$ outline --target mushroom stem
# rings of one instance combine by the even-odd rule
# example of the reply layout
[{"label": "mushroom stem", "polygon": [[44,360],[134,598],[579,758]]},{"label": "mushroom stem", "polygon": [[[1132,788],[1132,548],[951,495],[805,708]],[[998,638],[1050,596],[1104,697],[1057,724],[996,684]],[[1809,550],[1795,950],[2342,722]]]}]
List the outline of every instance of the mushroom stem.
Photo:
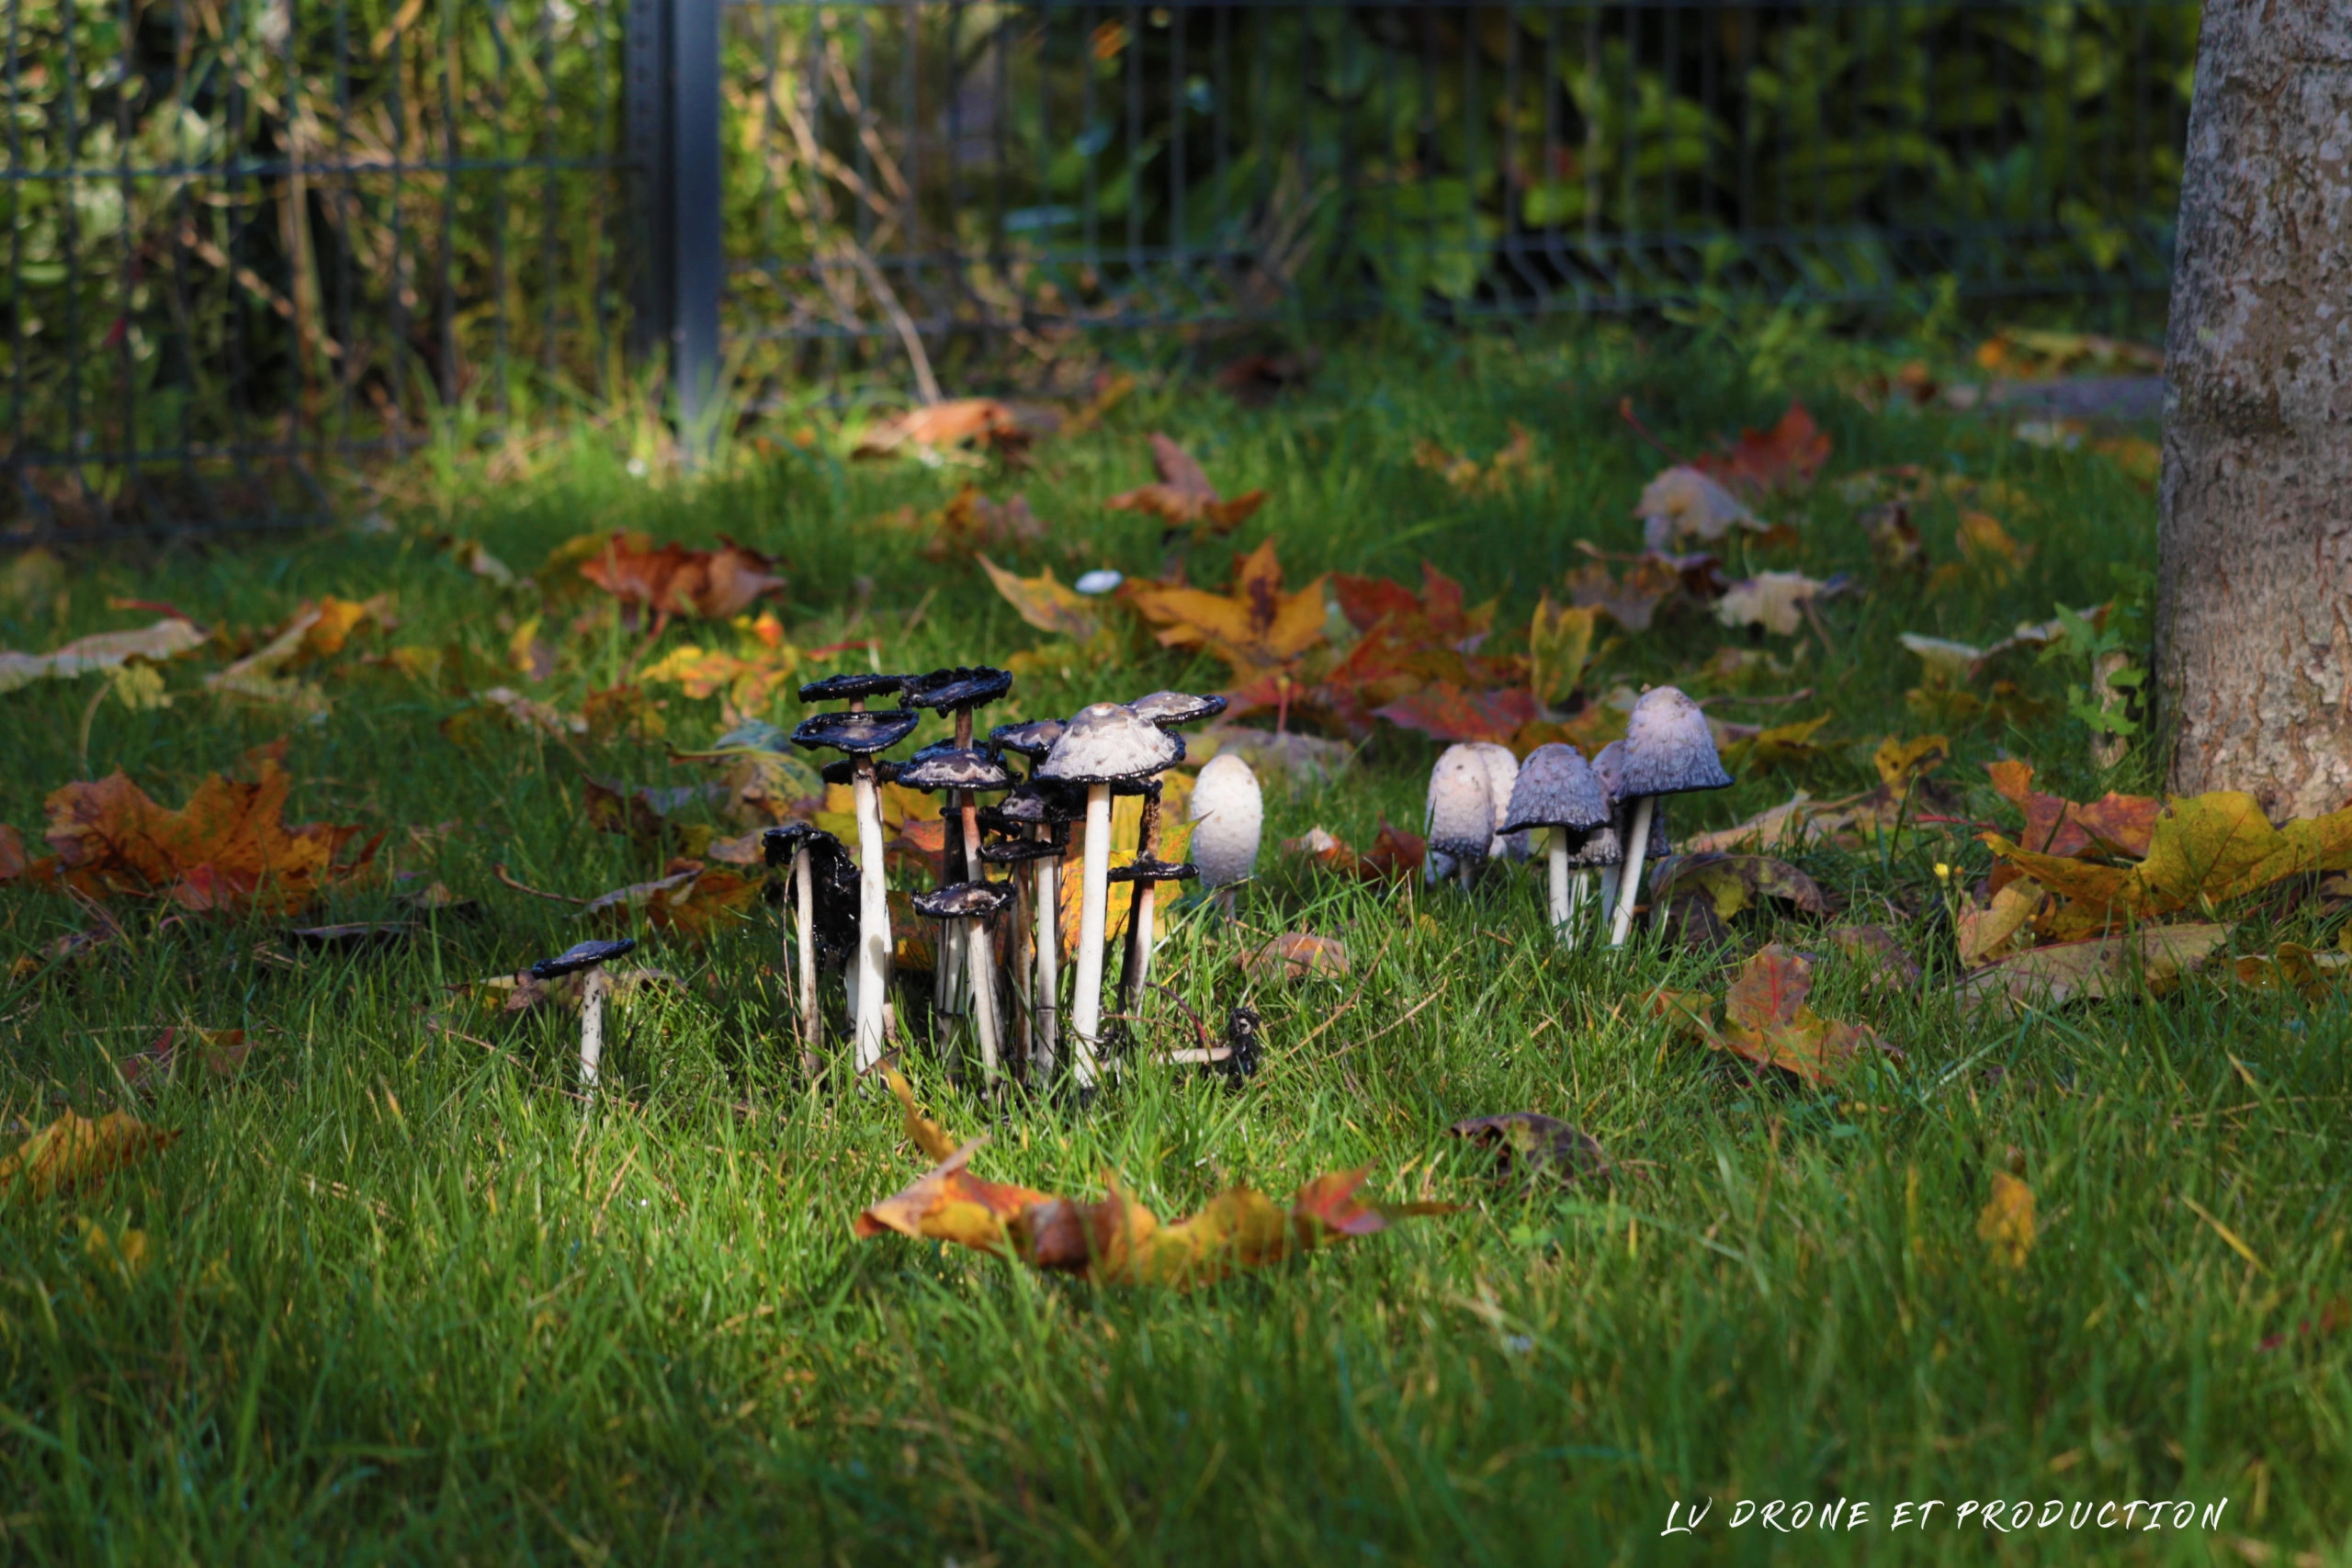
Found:
[{"label": "mushroom stem", "polygon": [[1555,936],[1562,947],[1572,948],[1575,944],[1575,934],[1572,925],[1574,907],[1568,862],[1567,828],[1554,826],[1549,832],[1549,888],[1550,908]]},{"label": "mushroom stem", "polygon": [[854,1032],[854,1061],[861,1073],[879,1060],[886,1048],[885,1004],[891,942],[879,795],[870,758],[859,757],[854,773],[854,804],[858,828],[861,890],[857,939]]},{"label": "mushroom stem", "polygon": [[[1154,923],[1157,885],[1145,880],[1134,884],[1121,976],[1121,1010],[1131,1016],[1136,1012],[1144,994],[1155,937]],[[1137,859],[1147,862],[1156,858],[1162,798],[1161,783],[1155,778],[1147,784],[1139,818]]]},{"label": "mushroom stem", "polygon": [[[999,1075],[1000,1048],[995,990],[995,967],[986,916],[968,920],[967,965],[969,971],[976,1026],[981,1049],[984,1083],[993,1084]],[[967,869],[970,881],[985,881],[975,804],[969,792],[958,792]],[[959,735],[968,739],[969,716],[967,711],[958,715]]]},{"label": "mushroom stem", "polygon": [[1089,784],[1081,866],[1082,892],[1072,1020],[1075,1081],[1081,1089],[1093,1088],[1098,1075],[1111,827],[1110,785],[1106,783]]},{"label": "mushroom stem", "polygon": [[[1059,928],[1058,858],[1043,858],[1034,863],[1036,908],[1036,979],[1033,1003],[1035,1021],[1035,1054],[1032,1064],[1033,1083],[1047,1082],[1056,1066],[1058,968],[1060,954]],[[1032,830],[1050,835],[1050,828]]]},{"label": "mushroom stem", "polygon": [[[936,933],[933,1010],[935,1016],[944,1019],[960,1014],[964,1010],[964,943],[958,939],[957,921],[936,921]],[[960,793],[950,791],[943,816],[943,851],[942,872],[938,886],[943,888],[958,879],[957,863],[964,858],[956,837],[962,820],[955,807]]]},{"label": "mushroom stem", "polygon": [[606,987],[606,981],[602,966],[589,968],[583,976],[581,990],[581,1063],[580,1080],[582,1092],[593,1097],[599,1080],[599,1068],[604,1040],[604,1002]]},{"label": "mushroom stem", "polygon": [[803,1070],[812,1077],[818,1071],[821,1025],[819,1002],[813,921],[814,893],[811,879],[811,856],[805,841],[795,852],[793,872],[797,931],[798,1021],[803,1050]]},{"label": "mushroom stem", "polygon": [[1641,880],[1656,797],[1644,795],[1636,798],[1630,822],[1629,835],[1623,849],[1623,863],[1611,924],[1611,947],[1622,948],[1628,940],[1635,907],[1639,899]]},{"label": "mushroom stem", "polygon": [[1012,922],[1013,947],[1008,965],[1014,1001],[1013,1037],[1012,1043],[1016,1077],[1033,1053],[1035,1033],[1035,1002],[1032,981],[1032,949],[1035,929],[1031,919],[1031,905],[1034,898],[1034,873],[1025,874],[1017,869],[1014,876],[1015,902]]}]

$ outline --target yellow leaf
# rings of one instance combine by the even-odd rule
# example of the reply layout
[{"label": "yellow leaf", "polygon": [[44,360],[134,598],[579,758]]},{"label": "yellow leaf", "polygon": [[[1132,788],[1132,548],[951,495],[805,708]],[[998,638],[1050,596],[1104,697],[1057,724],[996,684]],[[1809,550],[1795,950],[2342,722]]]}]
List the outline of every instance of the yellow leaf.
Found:
[{"label": "yellow leaf", "polygon": [[2013,1272],[2022,1269],[2036,1243],[2035,1194],[2025,1182],[2001,1170],[1993,1175],[1993,1194],[1979,1213],[1976,1231],[1997,1266]]},{"label": "yellow leaf", "polygon": [[17,1149],[0,1160],[0,1194],[38,1200],[105,1179],[109,1174],[171,1145],[180,1134],[144,1125],[123,1111],[111,1111],[93,1122],[68,1111],[27,1139]]},{"label": "yellow leaf", "polygon": [[131,658],[160,661],[181,656],[203,645],[206,639],[189,621],[175,617],[161,620],[138,630],[98,634],[74,640],[44,656],[0,649],[0,693],[10,692],[42,679],[73,679],[89,671],[118,669]]},{"label": "yellow leaf", "polygon": [[1541,600],[1530,625],[1530,686],[1539,703],[1551,707],[1564,707],[1582,682],[1594,641],[1600,610],[1589,606],[1555,606],[1546,592]]},{"label": "yellow leaf", "polygon": [[1891,736],[1883,740],[1872,758],[1883,784],[1899,791],[1941,765],[1948,758],[1951,747],[1950,739],[1938,733],[1905,740]]},{"label": "yellow leaf", "polygon": [[1094,637],[1102,629],[1099,604],[1059,583],[1048,565],[1035,578],[1023,579],[990,561],[984,554],[976,557],[1001,595],[1013,607],[1026,625],[1083,643]]},{"label": "yellow leaf", "polygon": [[1830,584],[1798,572],[1767,571],[1733,585],[1715,604],[1717,620],[1733,628],[1759,624],[1767,632],[1792,636],[1802,627],[1805,606]]},{"label": "yellow leaf", "polygon": [[1287,663],[1327,638],[1323,577],[1319,576],[1295,592],[1285,592],[1273,541],[1270,538],[1236,566],[1231,594],[1218,595],[1193,587],[1131,583],[1123,592],[1136,610],[1160,629],[1158,638],[1165,646],[1202,649],[1232,666],[1237,682]]}]

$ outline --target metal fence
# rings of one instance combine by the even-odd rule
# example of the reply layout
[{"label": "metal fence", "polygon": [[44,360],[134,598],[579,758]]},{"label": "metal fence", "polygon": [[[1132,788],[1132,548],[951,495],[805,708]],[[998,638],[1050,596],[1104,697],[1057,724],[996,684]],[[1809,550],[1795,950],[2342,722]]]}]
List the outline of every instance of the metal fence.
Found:
[{"label": "metal fence", "polygon": [[0,527],[19,537],[128,526],[311,519],[334,509],[334,476],[447,428],[470,435],[585,399],[633,396],[664,365],[690,419],[844,375],[974,381],[1005,344],[1031,351],[1085,328],[1389,312],[1480,315],[1634,310],[1742,297],[1871,303],[1949,288],[1969,294],[2146,290],[2165,282],[2199,12],[2193,0],[1566,0],[1515,5],[1266,0],[1137,6],[1054,0],[0,0],[6,10],[8,407]]}]

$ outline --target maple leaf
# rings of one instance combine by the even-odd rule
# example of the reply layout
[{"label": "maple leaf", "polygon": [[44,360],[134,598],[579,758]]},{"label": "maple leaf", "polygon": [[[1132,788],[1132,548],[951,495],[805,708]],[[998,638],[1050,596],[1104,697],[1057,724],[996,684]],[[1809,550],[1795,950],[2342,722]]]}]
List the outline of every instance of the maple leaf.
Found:
[{"label": "maple leaf", "polygon": [[1632,562],[1621,581],[1603,561],[1592,560],[1567,574],[1565,584],[1569,599],[1577,606],[1589,607],[1608,615],[1628,631],[1640,632],[1648,629],[1659,607],[1685,591],[1685,579],[1668,558],[1649,554]]},{"label": "maple leaf", "polygon": [[1529,625],[1530,690],[1539,704],[1548,707],[1565,707],[1581,685],[1592,652],[1600,611],[1590,606],[1555,606],[1547,592],[1543,595]]},{"label": "maple leaf", "polygon": [[1120,493],[1104,502],[1108,508],[1143,513],[1159,517],[1170,529],[1185,528],[1225,535],[1261,508],[1267,492],[1256,489],[1230,500],[1222,499],[1197,461],[1166,435],[1153,432],[1148,438],[1159,482]]},{"label": "maple leaf", "polygon": [[1816,599],[1837,593],[1844,585],[1844,579],[1816,580],[1800,572],[1767,571],[1731,585],[1715,605],[1716,619],[1729,627],[1758,626],[1775,635],[1792,635],[1802,628],[1808,605]]},{"label": "maple leaf", "polygon": [[1091,642],[1102,630],[1101,600],[1081,595],[1057,581],[1050,567],[1044,567],[1037,577],[1023,579],[996,565],[984,554],[977,558],[999,592],[1025,623],[1037,629],[1081,642]]},{"label": "maple leaf", "polygon": [[161,1151],[177,1139],[180,1134],[145,1125],[121,1111],[111,1111],[93,1121],[67,1110],[0,1160],[0,1195],[34,1201],[105,1180],[112,1173]]},{"label": "maple leaf", "polygon": [[1487,692],[1466,692],[1448,682],[1436,682],[1422,690],[1407,694],[1374,710],[1377,716],[1444,741],[1508,743],[1521,728],[1540,717],[1534,696],[1522,686]]},{"label": "maple leaf", "polygon": [[1826,896],[1809,875],[1785,862],[1763,856],[1703,852],[1674,856],[1662,863],[1650,888],[1652,900],[1662,906],[1690,897],[1706,897],[1717,917],[1728,920],[1770,897],[1808,914],[1826,914],[1830,910]]},{"label": "maple leaf", "polygon": [[943,562],[986,549],[1019,549],[1037,544],[1046,537],[1046,525],[1031,509],[1023,495],[1017,494],[1001,504],[981,494],[978,487],[967,482],[939,513],[932,536],[921,551],[927,559]]},{"label": "maple leaf", "polygon": [[1810,960],[1775,942],[1747,959],[1726,994],[1724,1026],[1709,1036],[1711,1044],[1760,1066],[1782,1069],[1815,1086],[1835,1084],[1851,1069],[1866,1048],[1892,1051],[1869,1027],[1823,1019],[1804,1004],[1812,983]]},{"label": "maple leaf", "polygon": [[870,425],[853,448],[853,459],[866,460],[898,455],[910,449],[934,454],[968,445],[996,450],[1010,459],[1018,459],[1035,434],[1012,406],[995,399],[973,398],[940,401],[883,419]]},{"label": "maple leaf", "polygon": [[[21,878],[45,886],[61,880],[86,896],[164,897],[191,911],[296,913],[327,886],[356,877],[371,863],[380,833],[346,860],[341,852],[364,830],[356,826],[310,824],[288,828],[281,820],[293,781],[271,756],[262,758],[259,779],[249,783],[210,774],[177,811],[160,807],[119,771],[100,781],[68,784],[50,793],[45,838],[54,854],[24,866]],[[19,840],[13,858],[23,859]]]},{"label": "maple leaf", "polygon": [[642,919],[650,928],[707,938],[721,926],[749,919],[762,884],[728,872],[709,870],[702,860],[680,857],[668,863],[661,878],[619,888],[590,900],[582,909],[582,918],[614,926],[627,925],[632,917]]},{"label": "maple leaf", "polygon": [[654,547],[643,536],[614,532],[605,537],[601,547],[579,561],[577,574],[630,605],[641,605],[653,611],[657,631],[673,615],[722,620],[740,615],[760,597],[782,588],[786,580],[768,571],[775,558],[733,543],[722,535],[718,549],[694,550],[673,541]]},{"label": "maple leaf", "polygon": [[133,660],[160,663],[185,655],[204,645],[208,638],[191,621],[173,616],[135,630],[96,634],[73,640],[44,656],[0,649],[0,694],[45,679],[73,679],[88,672],[119,670]]},{"label": "maple leaf", "polygon": [[2036,1241],[2035,1194],[2025,1182],[2005,1171],[1995,1171],[1992,1179],[1992,1195],[1978,1214],[1976,1232],[1996,1266],[2013,1273],[2023,1269]]},{"label": "maple leaf", "polygon": [[2077,857],[2088,852],[2132,857],[2146,855],[2163,803],[2154,798],[2109,793],[2095,803],[2081,805],[2032,790],[2033,766],[2018,760],[2005,759],[1986,765],[1995,790],[2022,812],[2026,823],[2018,842],[2038,853]]},{"label": "maple leaf", "polygon": [[1701,470],[1734,487],[1762,493],[1813,481],[1832,453],[1832,441],[1800,401],[1792,400],[1779,422],[1764,431],[1744,428],[1737,441],[1724,443],[1719,453],[1700,457],[1695,464]]},{"label": "maple leaf", "polygon": [[1219,595],[1188,586],[1129,581],[1121,587],[1120,594],[1159,630],[1156,637],[1164,646],[1202,649],[1228,664],[1238,682],[1292,662],[1327,638],[1322,575],[1295,592],[1285,592],[1274,542],[1270,538],[1235,566],[1231,594]]},{"label": "maple leaf", "polygon": [[1958,983],[1954,991],[1964,1012],[1997,1003],[2012,1010],[2029,1006],[2057,1007],[2074,999],[2100,999],[2137,981],[2157,995],[2176,985],[2183,975],[2195,971],[2228,936],[2231,927],[2205,921],[2144,926],[2132,932],[2030,948],[1974,971]]}]

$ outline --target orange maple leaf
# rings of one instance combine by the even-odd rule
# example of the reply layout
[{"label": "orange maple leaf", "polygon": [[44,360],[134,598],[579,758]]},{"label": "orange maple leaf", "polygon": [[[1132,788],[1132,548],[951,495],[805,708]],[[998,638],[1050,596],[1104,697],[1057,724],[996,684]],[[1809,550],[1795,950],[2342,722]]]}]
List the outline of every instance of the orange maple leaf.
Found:
[{"label": "orange maple leaf", "polygon": [[770,572],[775,558],[738,545],[721,535],[719,548],[695,551],[673,541],[654,547],[641,537],[615,531],[594,557],[579,562],[579,575],[624,601],[650,607],[661,625],[672,614],[722,620],[742,613],[757,599],[784,586],[785,579]]},{"label": "orange maple leaf", "polygon": [[1728,484],[1765,492],[1793,484],[1810,483],[1829,458],[1833,442],[1800,401],[1792,400],[1779,422],[1765,431],[1744,428],[1737,441],[1725,443],[1719,453],[1701,456],[1692,466]]},{"label": "orange maple leaf", "polygon": [[1326,638],[1323,590],[1327,578],[1321,575],[1294,592],[1286,592],[1273,541],[1270,538],[1235,566],[1232,593],[1224,596],[1184,585],[1129,582],[1121,588],[1122,596],[1147,620],[1161,629],[1155,634],[1164,646],[1201,649],[1230,665],[1238,682],[1289,663]]},{"label": "orange maple leaf", "polygon": [[1813,1085],[1834,1084],[1849,1071],[1867,1047],[1890,1050],[1870,1027],[1820,1018],[1805,1004],[1812,979],[1810,960],[1775,942],[1748,958],[1725,996],[1725,1022],[1719,1032],[1700,1019],[1700,1028],[1711,1044],[1762,1066],[1781,1068]]},{"label": "orange maple leaf", "polygon": [[2092,851],[2132,858],[2145,856],[2163,802],[2154,798],[2109,793],[2098,801],[2084,806],[2031,789],[2035,769],[2028,762],[2007,758],[1986,765],[1996,791],[2020,809],[2026,819],[2019,845],[2037,853],[2075,858]]},{"label": "orange maple leaf", "polygon": [[1112,509],[1141,512],[1159,517],[1170,528],[1193,528],[1222,535],[1230,531],[1263,505],[1267,494],[1257,489],[1227,501],[1220,496],[1197,461],[1166,435],[1154,432],[1149,437],[1158,483],[1140,487],[1110,498],[1105,504]]}]

